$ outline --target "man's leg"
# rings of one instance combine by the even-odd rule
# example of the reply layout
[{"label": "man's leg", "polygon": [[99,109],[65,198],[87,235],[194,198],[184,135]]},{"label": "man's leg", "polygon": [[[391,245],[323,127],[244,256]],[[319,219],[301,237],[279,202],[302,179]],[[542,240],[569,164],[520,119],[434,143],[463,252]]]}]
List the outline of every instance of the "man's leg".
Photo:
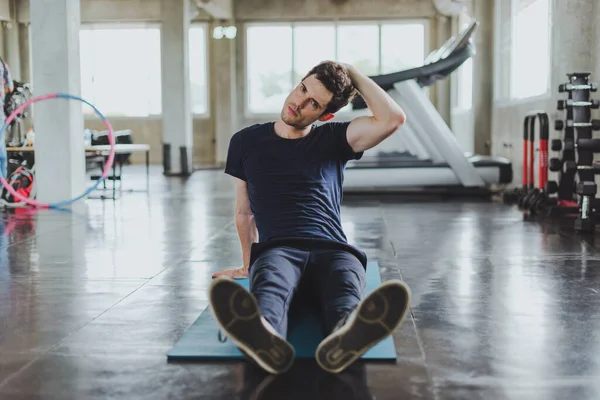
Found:
[{"label": "man's leg", "polygon": [[249,271],[250,285],[250,291],[256,299],[262,315],[278,333],[283,338],[287,338],[288,322],[288,313],[291,302],[295,294],[309,257],[309,252],[289,247],[275,247],[262,252],[253,263]]},{"label": "man's leg", "polygon": [[217,278],[212,282],[210,290],[210,303],[217,322],[221,328],[240,350],[269,373],[281,373],[287,371],[293,363],[295,352],[293,348],[285,339],[287,332],[287,312],[308,258],[308,253],[291,248],[278,247],[266,250],[256,258],[250,269],[250,292],[230,278]]},{"label": "man's leg", "polygon": [[328,335],[333,332],[339,322],[357,308],[364,296],[366,285],[366,272],[359,260],[351,253],[340,250],[314,250],[312,256],[311,275],[313,286],[319,293],[324,335]]},{"label": "man's leg", "polygon": [[366,285],[366,271],[357,258],[350,253],[341,251],[319,251],[317,255],[318,260],[314,273],[321,294],[322,310],[327,337],[321,343],[316,352],[316,360],[323,369],[335,373],[341,372],[357,360],[371,348],[391,334],[401,323],[408,310],[410,295],[410,289],[401,281],[394,280],[385,282],[365,297],[364,292]]}]

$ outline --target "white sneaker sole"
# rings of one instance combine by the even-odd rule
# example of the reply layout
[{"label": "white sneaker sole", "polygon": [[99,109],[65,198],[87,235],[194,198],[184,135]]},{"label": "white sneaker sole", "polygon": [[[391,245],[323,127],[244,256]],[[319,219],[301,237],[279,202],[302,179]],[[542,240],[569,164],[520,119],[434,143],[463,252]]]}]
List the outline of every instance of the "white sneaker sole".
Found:
[{"label": "white sneaker sole", "polygon": [[218,278],[212,281],[209,291],[210,305],[218,325],[235,344],[239,347],[241,351],[253,360],[262,368],[273,375],[285,372],[292,366],[295,356],[295,350],[287,341],[277,334],[266,328],[262,321],[256,300],[252,294],[232,279],[226,278]]},{"label": "white sneaker sole", "polygon": [[352,364],[371,348],[391,334],[403,321],[409,308],[410,300],[410,289],[403,281],[394,280],[385,282],[363,300],[354,314],[343,327],[334,332],[322,341],[316,350],[316,359],[321,368],[332,373],[339,373]]}]

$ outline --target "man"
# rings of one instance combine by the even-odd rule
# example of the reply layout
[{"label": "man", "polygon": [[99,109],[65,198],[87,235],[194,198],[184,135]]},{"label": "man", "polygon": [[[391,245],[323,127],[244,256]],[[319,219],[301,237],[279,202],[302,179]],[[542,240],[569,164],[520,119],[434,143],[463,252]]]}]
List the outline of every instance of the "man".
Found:
[{"label": "man", "polygon": [[[210,288],[210,304],[219,326],[244,353],[268,372],[275,374],[287,371],[293,362],[295,351],[286,339],[290,304],[297,293],[316,301],[321,311],[325,337],[316,352],[316,360],[322,368],[333,373],[341,372],[377,343],[389,335],[402,321],[407,311],[410,293],[408,287],[401,281],[387,281],[365,299],[366,273],[366,254],[348,243],[341,224],[340,209],[344,168],[350,159],[360,159],[364,151],[373,147],[397,131],[405,121],[405,113],[378,85],[349,65],[326,61],[313,68],[285,100],[280,119],[275,122],[254,125],[236,133],[230,141],[225,172],[234,177],[236,188],[235,221],[242,248],[243,268],[217,272]],[[329,122],[338,110],[348,104],[358,90],[374,115],[359,117],[350,122],[330,122],[317,126],[316,121]],[[243,278],[249,276],[250,292],[230,278]]]}]

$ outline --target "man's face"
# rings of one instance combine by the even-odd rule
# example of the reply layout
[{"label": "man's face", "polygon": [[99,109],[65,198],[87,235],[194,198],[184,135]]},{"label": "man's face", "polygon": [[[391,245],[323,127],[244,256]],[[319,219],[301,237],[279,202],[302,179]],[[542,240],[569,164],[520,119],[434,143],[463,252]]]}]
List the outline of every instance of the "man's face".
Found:
[{"label": "man's face", "polygon": [[317,78],[315,75],[310,75],[296,86],[297,87],[290,93],[286,99],[281,113],[281,117],[284,122],[289,125],[298,128],[303,128],[310,125],[319,119],[324,120],[328,119],[333,115],[329,114],[322,115],[333,96]]}]

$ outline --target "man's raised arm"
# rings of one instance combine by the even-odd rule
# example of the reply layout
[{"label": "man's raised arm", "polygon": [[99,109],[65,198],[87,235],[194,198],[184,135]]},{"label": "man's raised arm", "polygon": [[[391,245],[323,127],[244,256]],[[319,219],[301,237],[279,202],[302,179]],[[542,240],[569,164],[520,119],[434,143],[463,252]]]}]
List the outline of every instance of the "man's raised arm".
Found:
[{"label": "man's raised arm", "polygon": [[350,145],[355,152],[360,152],[365,151],[375,146],[390,136],[395,132],[405,123],[406,115],[400,106],[380,87],[371,79],[358,71],[352,66],[344,64],[348,71],[354,85],[365,101],[373,116],[359,116],[351,122],[347,129],[347,138]]}]

